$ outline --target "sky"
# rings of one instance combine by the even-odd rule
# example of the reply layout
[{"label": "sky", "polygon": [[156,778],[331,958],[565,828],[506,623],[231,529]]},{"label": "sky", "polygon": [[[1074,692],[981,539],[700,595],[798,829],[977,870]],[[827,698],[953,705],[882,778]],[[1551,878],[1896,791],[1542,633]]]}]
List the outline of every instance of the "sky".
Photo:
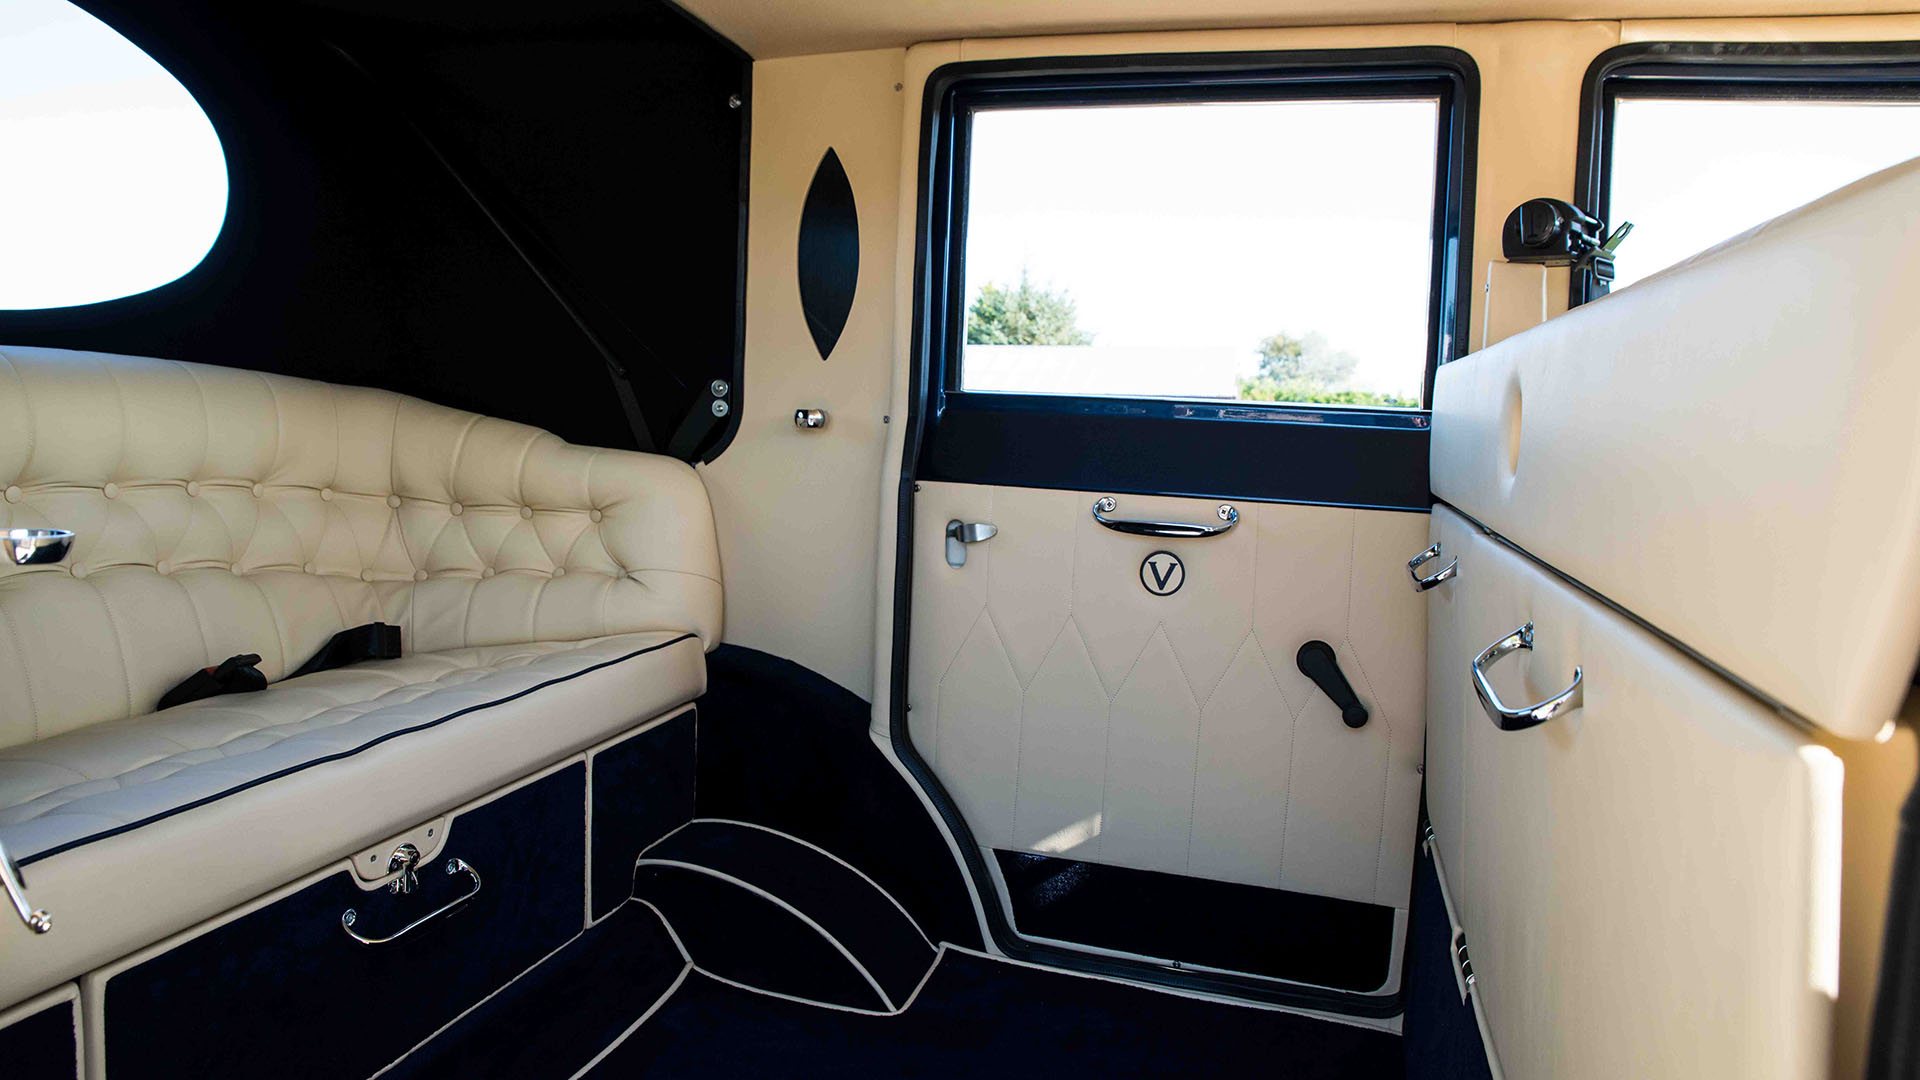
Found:
[{"label": "sky", "polygon": [[1677,100],[1623,98],[1617,104],[1611,204],[1614,221],[1632,221],[1636,229],[1618,250],[1616,289],[1869,174],[1920,155],[1920,104],[1874,104]]},{"label": "sky", "polygon": [[1316,333],[1356,356],[1355,387],[1418,396],[1425,365],[1438,104],[1430,100],[1082,107],[983,111],[974,116],[966,246],[967,296],[988,282],[1014,284],[1024,270],[1034,283],[1068,291],[1097,346],[1233,349],[1247,375],[1258,366],[1257,342],[1277,332]]},{"label": "sky", "polygon": [[0,163],[0,309],[40,308],[106,300],[160,286],[195,266],[209,249],[225,217],[228,189],[224,155],[211,123],[183,87],[140,49],[66,0],[0,0]]}]

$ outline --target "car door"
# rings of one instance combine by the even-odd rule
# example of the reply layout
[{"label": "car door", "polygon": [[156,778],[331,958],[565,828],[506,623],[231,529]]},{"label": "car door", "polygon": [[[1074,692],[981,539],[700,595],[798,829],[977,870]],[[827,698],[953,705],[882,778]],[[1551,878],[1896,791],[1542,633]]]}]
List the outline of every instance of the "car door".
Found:
[{"label": "car door", "polygon": [[[1012,954],[1257,997],[1391,1016],[1396,1004],[1424,743],[1426,613],[1406,566],[1428,543],[1426,386],[1458,315],[1458,237],[1468,116],[1463,58],[1449,50],[1380,50],[1331,70],[1321,58],[1227,70],[1199,61],[1174,84],[1135,68],[948,65],[928,85],[920,385],[903,465],[892,737],[961,844],[997,944]],[[1291,186],[1280,182],[1273,146],[1334,139],[1341,132],[1375,148],[1371,158]],[[1312,222],[1366,228],[1404,259],[1384,284],[1376,261]],[[1160,317],[1134,317],[1156,291],[1171,305]],[[1377,222],[1384,175],[1396,210]],[[1384,304],[1397,331],[1371,336]],[[1256,238],[1287,245],[1277,261]]]}]

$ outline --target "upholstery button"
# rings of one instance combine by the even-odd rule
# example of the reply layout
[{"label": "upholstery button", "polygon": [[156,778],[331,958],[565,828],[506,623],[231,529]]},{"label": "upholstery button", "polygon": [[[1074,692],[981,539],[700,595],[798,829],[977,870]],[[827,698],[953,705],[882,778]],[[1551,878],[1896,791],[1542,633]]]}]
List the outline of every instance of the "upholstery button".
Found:
[{"label": "upholstery button", "polygon": [[416,570],[413,576],[414,582],[423,582],[427,580],[428,574],[423,570]]},{"label": "upholstery button", "polygon": [[492,567],[483,568],[482,575],[483,578],[490,578],[495,575],[495,571]]},{"label": "upholstery button", "polygon": [[109,482],[103,485],[102,492],[103,496],[108,499],[117,499],[119,492],[119,488],[115,483]]},{"label": "upholstery button", "polygon": [[333,490],[329,487],[323,487],[320,491],[320,496],[323,501],[331,501],[334,496]]},{"label": "upholstery button", "polygon": [[263,496],[265,492],[265,485],[260,483],[256,483],[252,485],[251,491],[254,497],[258,498]]},{"label": "upholstery button", "polygon": [[200,485],[196,482],[189,481],[186,486],[186,493],[191,497],[197,497],[200,493]]},{"label": "upholstery button", "polygon": [[156,565],[155,570],[162,575],[167,575],[171,573],[172,567],[171,563],[166,560],[160,560]]},{"label": "upholstery button", "polygon": [[305,574],[312,575],[317,573],[316,563],[308,562],[303,565],[302,569]]},{"label": "upholstery button", "polygon": [[69,566],[71,575],[75,578],[86,578],[88,571],[84,564],[74,563]]},{"label": "upholstery button", "polygon": [[23,496],[22,488],[15,486],[9,486],[5,489],[4,496],[7,502],[12,503],[16,503],[20,502]]},{"label": "upholstery button", "polygon": [[459,516],[463,514],[464,508],[461,503],[455,502],[449,505],[449,512],[455,516]]},{"label": "upholstery button", "polygon": [[602,521],[603,517],[603,513],[598,509],[592,509],[589,515],[591,521],[596,523]]},{"label": "upholstery button", "polygon": [[565,575],[565,569],[562,567],[557,567],[552,571],[552,576],[556,579]]},{"label": "upholstery button", "polygon": [[242,567],[240,563],[237,562],[230,565],[229,569],[233,574],[238,575],[242,574]]},{"label": "upholstery button", "polygon": [[401,504],[401,498],[396,494],[389,494],[386,499],[387,505],[391,508],[398,509]]},{"label": "upholstery button", "polygon": [[533,509],[529,506],[522,506],[520,509],[520,516],[524,519],[530,519],[533,515]]},{"label": "upholstery button", "polygon": [[370,570],[363,570],[359,575],[361,580],[366,583],[370,583],[374,581],[374,573]]}]

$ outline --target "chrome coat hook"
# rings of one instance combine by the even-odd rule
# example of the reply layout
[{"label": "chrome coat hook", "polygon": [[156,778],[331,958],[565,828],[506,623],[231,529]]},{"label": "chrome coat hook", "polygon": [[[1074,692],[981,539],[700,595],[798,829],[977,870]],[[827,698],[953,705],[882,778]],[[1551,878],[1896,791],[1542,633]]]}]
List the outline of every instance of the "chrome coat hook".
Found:
[{"label": "chrome coat hook", "polygon": [[25,887],[16,865],[6,851],[4,845],[0,843],[0,883],[20,920],[36,935],[48,933],[52,927],[50,916],[45,910],[31,908],[24,895]]},{"label": "chrome coat hook", "polygon": [[1510,653],[1534,648],[1534,624],[1528,623],[1490,645],[1471,662],[1471,673],[1476,694],[1489,717],[1502,731],[1517,731],[1536,726],[1583,705],[1583,669],[1576,665],[1571,684],[1566,689],[1536,704],[1517,708],[1504,705],[1484,673],[1497,661]]}]

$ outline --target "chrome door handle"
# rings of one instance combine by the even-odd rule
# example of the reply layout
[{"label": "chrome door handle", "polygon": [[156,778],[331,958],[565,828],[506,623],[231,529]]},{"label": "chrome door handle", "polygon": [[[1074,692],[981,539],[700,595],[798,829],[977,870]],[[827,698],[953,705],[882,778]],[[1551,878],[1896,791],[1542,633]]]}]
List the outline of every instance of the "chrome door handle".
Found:
[{"label": "chrome door handle", "polygon": [[459,858],[448,859],[445,868],[449,875],[464,873],[471,877],[472,885],[468,892],[433,911],[407,924],[393,934],[382,937],[370,937],[362,935],[353,928],[359,917],[355,909],[347,909],[341,917],[341,925],[349,937],[362,944],[370,946],[386,944],[397,940],[423,924],[446,915],[463,906],[477,896],[482,886],[480,875],[471,866]]},{"label": "chrome door handle", "polygon": [[1424,592],[1458,576],[1459,559],[1455,558],[1439,571],[1424,577],[1419,573],[1419,567],[1440,555],[1442,551],[1442,545],[1436,542],[1407,563],[1407,568],[1416,592]]},{"label": "chrome door handle", "polygon": [[945,556],[950,567],[959,568],[965,565],[967,557],[966,549],[967,545],[984,542],[997,534],[997,527],[991,523],[981,522],[968,523],[955,519],[948,521],[945,532]]},{"label": "chrome door handle", "polygon": [[1167,538],[1204,538],[1220,535],[1232,529],[1240,519],[1236,508],[1222,503],[1217,509],[1217,515],[1224,524],[1210,525],[1147,520],[1113,519],[1102,515],[1114,512],[1118,504],[1113,497],[1103,497],[1093,504],[1093,518],[1107,528],[1127,534]]},{"label": "chrome door handle", "polygon": [[25,887],[16,866],[2,844],[0,844],[0,883],[20,920],[36,935],[48,933],[51,928],[51,920],[47,911],[31,908],[24,895]]},{"label": "chrome door handle", "polygon": [[1528,622],[1518,629],[1488,646],[1470,663],[1475,691],[1490,719],[1503,731],[1523,730],[1538,725],[1583,705],[1583,669],[1576,666],[1571,685],[1564,690],[1536,704],[1513,709],[1502,702],[1486,677],[1485,671],[1506,654],[1520,650],[1532,650],[1534,643],[1534,625]]}]

